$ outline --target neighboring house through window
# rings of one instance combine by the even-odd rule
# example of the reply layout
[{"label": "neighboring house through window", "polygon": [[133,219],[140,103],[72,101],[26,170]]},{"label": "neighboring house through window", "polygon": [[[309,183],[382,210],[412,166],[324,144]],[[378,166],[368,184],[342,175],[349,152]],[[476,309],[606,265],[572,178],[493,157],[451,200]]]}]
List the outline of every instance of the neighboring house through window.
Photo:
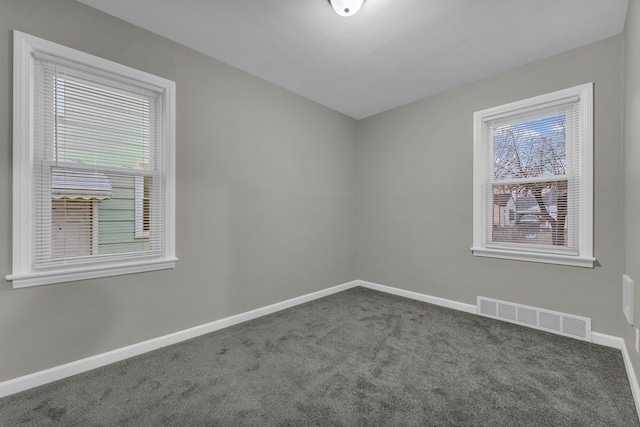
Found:
[{"label": "neighboring house through window", "polygon": [[150,202],[151,178],[139,176],[135,178],[135,239],[149,239],[150,222]]},{"label": "neighboring house through window", "polygon": [[29,286],[174,267],[174,166],[175,162],[174,121],[174,83],[167,80],[15,31],[14,36],[14,263],[13,274],[7,277],[15,287]]},{"label": "neighboring house through window", "polygon": [[99,201],[109,199],[112,195],[112,188],[111,181],[107,175],[99,172],[75,172],[62,169],[52,168],[51,219],[51,258],[58,259],[95,255],[99,253],[98,242],[99,242],[98,207]]},{"label": "neighboring house through window", "polygon": [[474,116],[474,241],[472,249],[473,255],[589,267],[593,267],[593,136],[593,90],[592,83],[477,112]]}]

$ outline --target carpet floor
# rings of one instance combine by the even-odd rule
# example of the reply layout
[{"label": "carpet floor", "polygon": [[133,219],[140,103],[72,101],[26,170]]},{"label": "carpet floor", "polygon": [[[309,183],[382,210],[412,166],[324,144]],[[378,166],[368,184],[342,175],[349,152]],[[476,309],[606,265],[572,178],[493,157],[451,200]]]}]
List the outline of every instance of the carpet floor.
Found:
[{"label": "carpet floor", "polygon": [[355,288],[264,317],[8,397],[0,400],[0,426],[44,425],[85,426],[110,425],[135,426],[547,426],[640,426],[620,351],[511,324],[366,289]]}]

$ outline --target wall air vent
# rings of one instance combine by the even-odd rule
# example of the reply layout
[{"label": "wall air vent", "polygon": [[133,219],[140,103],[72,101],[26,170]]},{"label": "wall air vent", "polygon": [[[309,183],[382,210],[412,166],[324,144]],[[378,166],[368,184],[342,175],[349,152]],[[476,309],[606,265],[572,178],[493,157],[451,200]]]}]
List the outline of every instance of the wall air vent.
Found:
[{"label": "wall air vent", "polygon": [[477,314],[525,326],[591,342],[591,319],[559,312],[552,311],[478,296],[477,301]]}]

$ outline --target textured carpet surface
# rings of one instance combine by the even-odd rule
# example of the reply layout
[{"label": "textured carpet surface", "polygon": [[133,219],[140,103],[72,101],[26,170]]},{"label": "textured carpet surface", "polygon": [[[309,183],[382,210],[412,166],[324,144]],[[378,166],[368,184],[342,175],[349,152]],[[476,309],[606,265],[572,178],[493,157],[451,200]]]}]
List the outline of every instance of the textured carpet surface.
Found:
[{"label": "textured carpet surface", "polygon": [[355,288],[316,301],[31,390],[0,400],[0,426],[32,425],[221,426],[534,426],[640,426],[620,351],[362,288]]}]

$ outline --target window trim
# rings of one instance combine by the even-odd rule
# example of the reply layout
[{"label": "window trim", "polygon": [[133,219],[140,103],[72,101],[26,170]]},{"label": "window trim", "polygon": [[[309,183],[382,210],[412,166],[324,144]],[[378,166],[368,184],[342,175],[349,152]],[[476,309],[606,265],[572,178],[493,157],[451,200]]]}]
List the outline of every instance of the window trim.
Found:
[{"label": "window trim", "polygon": [[[595,260],[593,253],[593,82],[480,111],[474,113],[474,144],[473,201],[473,239],[472,254],[476,256],[536,262],[593,268]],[[496,248],[486,246],[486,200],[484,188],[487,178],[485,174],[486,168],[484,163],[487,147],[483,137],[483,130],[488,121],[503,117],[532,112],[571,101],[573,99],[579,102],[579,111],[578,115],[580,138],[579,171],[579,212],[578,255],[572,255],[553,253],[536,250]]]},{"label": "window trim", "polygon": [[[13,91],[13,263],[12,274],[6,276],[6,280],[11,281],[14,288],[24,287],[156,270],[174,268],[177,260],[175,256],[175,82],[33,36],[14,30]],[[165,218],[164,251],[160,256],[134,257],[92,262],[79,266],[61,266],[40,271],[33,268],[32,249],[34,245],[34,236],[31,230],[34,206],[32,186],[32,162],[35,143],[32,123],[34,108],[33,86],[34,58],[35,54],[45,54],[100,71],[113,77],[134,80],[142,86],[151,87],[162,92],[164,96],[162,147],[163,151],[162,176],[165,193],[164,213]]]}]

